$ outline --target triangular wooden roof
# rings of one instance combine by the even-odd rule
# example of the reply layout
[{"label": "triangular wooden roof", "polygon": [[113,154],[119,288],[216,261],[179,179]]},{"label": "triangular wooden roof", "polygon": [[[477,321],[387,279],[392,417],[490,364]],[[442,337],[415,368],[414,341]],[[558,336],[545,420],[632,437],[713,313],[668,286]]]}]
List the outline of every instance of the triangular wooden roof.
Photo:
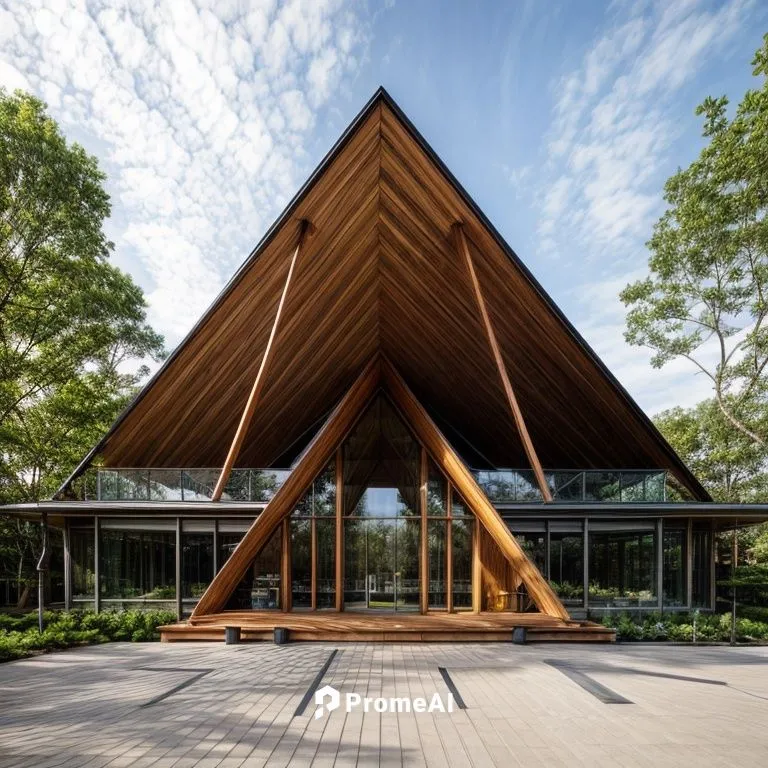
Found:
[{"label": "triangular wooden roof", "polygon": [[450,234],[453,223],[462,222],[506,366],[541,464],[546,468],[666,468],[700,501],[710,497],[649,420],[560,311],[389,96],[379,89],[192,331],[76,471],[81,472],[98,452],[107,466],[162,467],[219,466],[223,464],[268,339],[301,220],[312,222],[313,234],[303,246],[258,407],[237,458],[236,467],[271,466],[316,429],[370,359],[380,352],[391,360],[446,435],[464,453],[497,467],[529,467],[490,352],[466,271]]}]

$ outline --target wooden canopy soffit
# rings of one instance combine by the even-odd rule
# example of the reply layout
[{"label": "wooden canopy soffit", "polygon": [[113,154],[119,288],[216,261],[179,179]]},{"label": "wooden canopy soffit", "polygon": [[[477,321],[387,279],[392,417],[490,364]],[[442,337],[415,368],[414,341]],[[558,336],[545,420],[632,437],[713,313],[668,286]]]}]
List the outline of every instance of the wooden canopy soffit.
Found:
[{"label": "wooden canopy soffit", "polygon": [[[107,467],[272,467],[347,392],[363,366],[377,354],[384,354],[404,377],[417,398],[459,446],[458,435],[492,466],[531,466],[541,488],[540,467],[670,469],[700,501],[710,498],[642,412],[601,363],[385,91],[381,90],[360,114],[203,318],[75,472],[74,477],[99,453]],[[310,220],[318,232],[311,238],[297,234],[297,221]]]},{"label": "wooden canopy soffit", "polygon": [[416,436],[459,493],[478,522],[493,540],[519,575],[533,601],[541,612],[566,620],[570,616],[538,569],[528,558],[472,476],[393,365],[385,357],[377,355],[362,371],[313,440],[287,480],[261,513],[212,582],[196,606],[191,619],[223,610],[232,594],[252,563],[278,526],[289,516],[314,479],[328,463],[378,390],[383,387],[400,410]]}]

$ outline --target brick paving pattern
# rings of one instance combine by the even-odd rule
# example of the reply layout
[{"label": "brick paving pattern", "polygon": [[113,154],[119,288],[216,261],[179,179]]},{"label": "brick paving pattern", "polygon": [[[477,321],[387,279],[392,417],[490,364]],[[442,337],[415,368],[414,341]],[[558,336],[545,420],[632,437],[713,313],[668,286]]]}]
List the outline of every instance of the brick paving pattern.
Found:
[{"label": "brick paving pattern", "polygon": [[[588,764],[592,766],[765,765],[768,761],[768,648],[670,647],[647,645],[593,646],[514,646],[510,644],[242,644],[119,644],[66,651],[0,665],[0,766],[29,767],[234,768],[242,766],[540,766]],[[321,683],[369,697],[431,697],[436,691],[447,701],[448,688],[438,668],[445,667],[468,707],[451,713],[384,713],[337,710],[315,720],[313,701],[299,717],[293,713],[334,647],[339,649]],[[589,681],[632,703],[605,703],[590,690]],[[565,675],[563,665],[579,674]]]}]

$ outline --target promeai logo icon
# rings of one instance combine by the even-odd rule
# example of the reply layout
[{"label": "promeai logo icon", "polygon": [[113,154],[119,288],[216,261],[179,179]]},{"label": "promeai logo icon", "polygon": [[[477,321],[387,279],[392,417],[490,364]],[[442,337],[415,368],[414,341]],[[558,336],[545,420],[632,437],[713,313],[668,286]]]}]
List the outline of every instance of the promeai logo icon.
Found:
[{"label": "promeai logo icon", "polygon": [[315,700],[316,708],[314,718],[318,719],[322,717],[324,713],[324,709],[329,712],[339,708],[340,704],[340,694],[338,690],[329,685],[327,685],[315,691]]}]

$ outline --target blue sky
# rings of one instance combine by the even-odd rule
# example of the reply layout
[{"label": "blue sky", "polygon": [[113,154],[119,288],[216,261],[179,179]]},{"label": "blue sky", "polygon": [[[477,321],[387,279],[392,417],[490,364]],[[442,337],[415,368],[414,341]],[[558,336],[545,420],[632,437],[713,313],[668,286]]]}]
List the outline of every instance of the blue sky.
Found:
[{"label": "blue sky", "polygon": [[649,414],[674,405],[691,405],[708,394],[708,385],[683,362],[653,371],[645,351],[628,347],[622,339],[624,311],[616,296],[628,280],[643,276],[647,255],[643,245],[663,208],[662,183],[680,165],[688,164],[701,147],[700,124],[693,110],[706,95],[728,94],[734,104],[753,83],[749,63],[768,26],[768,5],[760,0],[653,2],[466,2],[305,0],[252,2],[245,0],[132,0],[0,0],[0,85],[29,89],[44,98],[66,132],[98,156],[108,175],[114,210],[108,229],[116,247],[114,259],[145,288],[152,323],[176,345],[377,86],[384,85],[573,322]]}]

